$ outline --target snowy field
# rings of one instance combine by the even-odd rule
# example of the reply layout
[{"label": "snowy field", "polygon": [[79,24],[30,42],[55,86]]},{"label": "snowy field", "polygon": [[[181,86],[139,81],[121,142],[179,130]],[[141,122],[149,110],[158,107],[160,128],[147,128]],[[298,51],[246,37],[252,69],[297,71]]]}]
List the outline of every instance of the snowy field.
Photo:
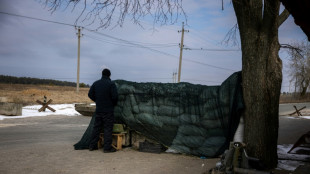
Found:
[{"label": "snowy field", "polygon": [[0,120],[7,119],[19,118],[34,117],[40,116],[55,115],[60,115],[73,116],[77,116],[82,115],[76,111],[74,105],[76,104],[50,104],[52,105],[48,105],[57,111],[55,112],[53,112],[48,109],[47,108],[45,112],[41,112],[37,111],[43,106],[41,105],[37,105],[27,106],[23,107],[21,116],[8,116],[0,115]]},{"label": "snowy field", "polygon": [[[53,112],[48,109],[47,108],[45,112],[38,112],[38,110],[43,106],[41,105],[37,105],[27,106],[23,107],[21,116],[8,116],[0,115],[0,120],[7,119],[22,118],[43,116],[54,115],[55,115],[77,116],[82,115],[76,111],[74,107],[74,104],[51,104],[50,107],[54,108],[57,112]],[[295,149],[292,154],[288,154],[289,149],[294,145],[290,144],[285,144],[283,145],[278,145],[278,153],[279,159],[278,168],[281,169],[293,171],[300,165],[302,165],[305,163],[302,161],[310,161],[310,155],[306,155],[294,154],[294,153],[298,148]],[[303,116],[299,117],[295,116],[283,116],[290,119],[310,119],[310,116]],[[308,149],[310,148],[306,149],[304,150],[310,150]],[[289,159],[287,160],[282,160],[284,159]]]}]

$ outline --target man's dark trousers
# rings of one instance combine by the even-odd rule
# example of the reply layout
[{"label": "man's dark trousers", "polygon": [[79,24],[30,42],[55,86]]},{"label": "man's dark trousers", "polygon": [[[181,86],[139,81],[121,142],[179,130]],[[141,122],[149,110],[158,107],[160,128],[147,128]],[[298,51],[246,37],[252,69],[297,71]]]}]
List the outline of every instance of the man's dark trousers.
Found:
[{"label": "man's dark trousers", "polygon": [[95,118],[94,126],[91,138],[92,140],[90,144],[90,147],[95,148],[93,147],[97,147],[97,144],[99,140],[99,136],[102,130],[102,127],[104,127],[104,150],[111,150],[112,146],[111,147],[112,141],[112,134],[114,122],[114,115],[112,111],[112,113],[108,112],[109,113],[101,113],[97,114],[97,112]]}]

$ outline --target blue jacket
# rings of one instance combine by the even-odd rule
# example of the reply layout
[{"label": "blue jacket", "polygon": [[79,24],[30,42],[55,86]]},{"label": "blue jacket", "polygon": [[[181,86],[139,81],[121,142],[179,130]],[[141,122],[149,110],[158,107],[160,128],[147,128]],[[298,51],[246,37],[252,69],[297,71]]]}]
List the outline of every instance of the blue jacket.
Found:
[{"label": "blue jacket", "polygon": [[112,82],[110,78],[106,76],[102,76],[102,78],[93,83],[90,89],[88,94],[89,98],[95,102],[96,102],[96,113],[103,113],[110,112],[114,112],[114,107],[117,103],[118,99],[118,95],[116,86],[114,82]]}]

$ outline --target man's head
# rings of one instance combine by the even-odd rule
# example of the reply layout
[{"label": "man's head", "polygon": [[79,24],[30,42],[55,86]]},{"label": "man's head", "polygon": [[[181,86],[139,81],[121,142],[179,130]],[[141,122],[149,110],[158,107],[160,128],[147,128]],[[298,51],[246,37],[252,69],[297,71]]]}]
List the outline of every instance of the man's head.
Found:
[{"label": "man's head", "polygon": [[111,73],[109,69],[104,69],[102,72],[102,76],[105,76],[110,77],[111,75]]}]

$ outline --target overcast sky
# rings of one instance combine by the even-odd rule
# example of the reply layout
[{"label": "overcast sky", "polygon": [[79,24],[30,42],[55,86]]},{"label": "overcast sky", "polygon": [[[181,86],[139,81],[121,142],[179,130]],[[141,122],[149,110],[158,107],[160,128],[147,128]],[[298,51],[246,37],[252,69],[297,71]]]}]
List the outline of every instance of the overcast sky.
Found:
[{"label": "overcast sky", "polygon": [[[78,47],[77,30],[72,26],[79,15],[81,7],[77,7],[73,12],[71,6],[66,10],[60,10],[52,13],[37,0],[0,0],[0,61],[0,74],[22,77],[30,77],[61,80],[76,82],[77,74],[77,59]],[[96,80],[100,78],[102,69],[106,67],[110,69],[112,73],[111,80],[121,79],[138,82],[173,82],[173,75],[178,69],[180,49],[178,45],[181,39],[181,34],[177,31],[182,29],[182,22],[186,22],[181,16],[175,24],[162,26],[154,24],[150,16],[140,20],[143,27],[132,23],[129,16],[122,27],[112,27],[94,32],[87,30],[98,28],[97,24],[86,26],[90,21],[80,21],[77,25],[86,27],[82,30],[80,58],[80,83],[92,84]],[[190,31],[184,34],[184,44],[186,48],[198,49],[203,48],[203,50],[183,50],[181,81],[206,85],[219,85],[233,72],[241,70],[241,51],[239,46],[221,44],[229,30],[236,24],[236,18],[230,1],[224,1],[224,9],[223,11],[221,1],[207,0],[187,0],[182,3],[188,17],[185,29]],[[281,44],[287,44],[305,39],[306,37],[299,27],[295,25],[292,16],[279,28],[279,39]],[[282,91],[289,91],[289,79],[287,75],[287,54],[281,49],[279,54],[283,62],[283,78]],[[66,25],[25,18],[28,17],[58,22],[71,25]],[[207,51],[206,49],[219,49],[223,51]],[[26,16],[22,18],[4,13]]]}]

